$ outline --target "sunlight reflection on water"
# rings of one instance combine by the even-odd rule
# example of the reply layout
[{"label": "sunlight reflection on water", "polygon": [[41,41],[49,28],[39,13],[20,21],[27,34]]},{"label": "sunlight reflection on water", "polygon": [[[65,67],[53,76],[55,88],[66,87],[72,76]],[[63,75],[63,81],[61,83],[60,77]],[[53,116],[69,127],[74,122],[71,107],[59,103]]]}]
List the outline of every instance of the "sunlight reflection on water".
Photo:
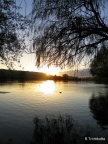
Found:
[{"label": "sunlight reflection on water", "polygon": [[46,81],[42,82],[39,86],[41,87],[39,87],[39,91],[44,93],[45,94],[49,94],[53,93],[55,89],[55,85],[54,81],[52,81],[48,80],[50,81]]},{"label": "sunlight reflection on water", "polygon": [[[100,126],[97,123],[97,122],[92,116],[89,104],[92,95],[100,96],[100,92],[101,93],[105,95],[108,93],[108,88],[106,85],[100,84],[77,82],[70,82],[56,81],[49,80],[45,81],[37,81],[17,82],[12,82],[0,83],[0,137],[0,141],[6,139],[11,138],[11,137],[15,140],[15,144],[21,144],[19,143],[28,144],[28,141],[32,138],[34,125],[33,124],[33,119],[37,114],[39,117],[43,117],[45,115],[55,115],[62,114],[60,115],[71,114],[74,119],[74,120],[79,122],[79,124],[83,125],[88,124],[100,130]],[[95,112],[95,108],[94,110],[93,112]],[[92,104],[91,106],[93,106],[93,103]],[[9,93],[4,93],[7,92]]]}]

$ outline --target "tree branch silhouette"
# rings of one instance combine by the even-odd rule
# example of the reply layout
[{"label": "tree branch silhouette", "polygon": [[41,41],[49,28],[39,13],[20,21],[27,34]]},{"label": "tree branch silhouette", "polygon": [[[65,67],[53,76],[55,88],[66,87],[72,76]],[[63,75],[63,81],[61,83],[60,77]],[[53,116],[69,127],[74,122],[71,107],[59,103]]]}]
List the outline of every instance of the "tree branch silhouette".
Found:
[{"label": "tree branch silhouette", "polygon": [[32,33],[34,34],[33,43],[33,50],[36,51],[36,58],[37,56],[36,62],[37,66],[41,66],[41,65],[46,63],[49,65],[54,64],[62,67],[67,65],[68,63],[71,67],[75,62],[77,60],[85,55],[85,57],[95,55],[99,49],[100,49],[103,42],[107,44],[108,36],[108,29],[107,18],[105,14],[104,15],[105,5],[105,1],[107,5],[107,1],[97,0],[58,0],[52,1],[54,0],[39,0],[35,1],[35,0],[33,1],[32,14],[32,21],[31,25],[32,29]]}]

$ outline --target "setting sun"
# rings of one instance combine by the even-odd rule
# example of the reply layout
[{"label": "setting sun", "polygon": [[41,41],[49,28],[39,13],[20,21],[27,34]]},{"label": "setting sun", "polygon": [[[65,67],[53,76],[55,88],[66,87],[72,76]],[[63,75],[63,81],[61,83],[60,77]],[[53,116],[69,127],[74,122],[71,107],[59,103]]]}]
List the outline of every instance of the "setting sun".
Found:
[{"label": "setting sun", "polygon": [[34,64],[33,62],[32,64],[30,64],[24,68],[25,71],[29,71],[38,72],[46,73],[48,75],[56,75],[60,72],[60,68],[58,67],[54,67],[56,66],[52,65],[48,67],[46,65],[40,68],[37,68]]},{"label": "setting sun", "polygon": [[47,74],[48,75],[57,75],[59,73],[60,69],[60,68],[54,66],[50,66],[49,68],[45,66],[42,68],[38,70],[41,72],[43,72]]}]

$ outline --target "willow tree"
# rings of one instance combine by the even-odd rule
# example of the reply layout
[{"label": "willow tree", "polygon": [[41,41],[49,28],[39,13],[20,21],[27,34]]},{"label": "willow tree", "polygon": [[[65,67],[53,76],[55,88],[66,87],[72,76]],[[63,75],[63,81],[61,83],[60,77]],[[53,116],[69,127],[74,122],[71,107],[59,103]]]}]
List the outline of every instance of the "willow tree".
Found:
[{"label": "willow tree", "polygon": [[90,65],[90,71],[93,76],[99,81],[99,80],[102,81],[102,80],[107,82],[108,80],[108,50],[104,45],[94,58],[91,64]]},{"label": "willow tree", "polygon": [[25,46],[24,45],[24,37],[22,37],[22,33],[24,29],[25,30],[27,22],[27,20],[19,13],[20,7],[16,6],[15,0],[1,0],[0,3],[0,63],[5,64],[6,64],[9,69],[13,68],[14,64],[15,61],[19,62],[20,61],[20,57]]},{"label": "willow tree", "polygon": [[33,36],[34,34],[33,41],[33,47],[35,51],[36,49],[37,66],[41,66],[39,65],[46,63],[49,65],[53,64],[61,66],[61,67],[67,65],[67,64],[71,65],[75,63],[78,61],[80,62],[83,57],[88,56],[89,56],[89,58],[97,52],[100,48],[102,43],[106,42],[107,45],[108,35],[108,27],[107,14],[106,16],[107,11],[105,7],[105,3],[107,6],[107,1],[105,0],[35,0],[33,1],[32,10],[32,25],[31,25]]}]

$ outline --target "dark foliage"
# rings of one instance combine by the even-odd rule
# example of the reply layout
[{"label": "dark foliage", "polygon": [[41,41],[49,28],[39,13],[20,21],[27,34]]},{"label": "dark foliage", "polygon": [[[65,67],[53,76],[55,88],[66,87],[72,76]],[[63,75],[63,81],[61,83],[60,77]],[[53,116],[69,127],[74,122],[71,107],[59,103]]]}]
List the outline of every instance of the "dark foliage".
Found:
[{"label": "dark foliage", "polygon": [[[83,128],[77,124],[75,122],[71,116],[68,115],[64,117],[63,116],[59,116],[55,118],[53,117],[54,118],[48,117],[44,117],[46,118],[41,119],[38,117],[37,116],[34,120],[35,127],[33,137],[33,141],[29,143],[31,144],[59,144],[57,143],[62,144],[102,144],[102,141],[90,141],[88,137],[95,137],[93,130],[89,126],[84,128],[83,126]],[[107,138],[105,142],[104,140],[104,143],[107,143]],[[85,141],[85,136],[88,139],[86,140]],[[95,135],[98,136],[98,135],[99,134]]]},{"label": "dark foliage", "polygon": [[19,12],[20,7],[16,6],[16,4],[14,0],[1,0],[0,3],[0,59],[1,63],[5,64],[7,65],[9,69],[13,68],[14,64],[13,66],[14,61],[20,62],[20,57],[25,47],[24,42],[24,37],[22,37],[22,31],[25,30],[26,27],[28,22],[27,21]]},{"label": "dark foliage", "polygon": [[68,64],[68,65],[72,66],[72,65],[80,62],[85,56],[89,56],[90,59],[98,50],[102,43],[102,42],[106,42],[107,44],[108,36],[108,28],[107,17],[104,12],[105,12],[107,7],[105,7],[105,3],[107,6],[107,1],[105,0],[51,0],[34,0],[33,2],[32,19],[32,23],[31,27],[34,34],[33,44],[34,52],[36,49],[37,62],[37,66],[40,66],[42,64],[47,63],[49,67],[49,65],[54,64],[62,67]]},{"label": "dark foliage", "polygon": [[90,66],[90,71],[93,76],[97,78],[97,80],[101,80],[101,82],[103,78],[103,81],[108,81],[108,49],[107,48],[103,46],[101,49],[94,58]]},{"label": "dark foliage", "polygon": [[63,74],[62,78],[63,76],[63,79],[68,80],[69,76],[67,74]]}]

